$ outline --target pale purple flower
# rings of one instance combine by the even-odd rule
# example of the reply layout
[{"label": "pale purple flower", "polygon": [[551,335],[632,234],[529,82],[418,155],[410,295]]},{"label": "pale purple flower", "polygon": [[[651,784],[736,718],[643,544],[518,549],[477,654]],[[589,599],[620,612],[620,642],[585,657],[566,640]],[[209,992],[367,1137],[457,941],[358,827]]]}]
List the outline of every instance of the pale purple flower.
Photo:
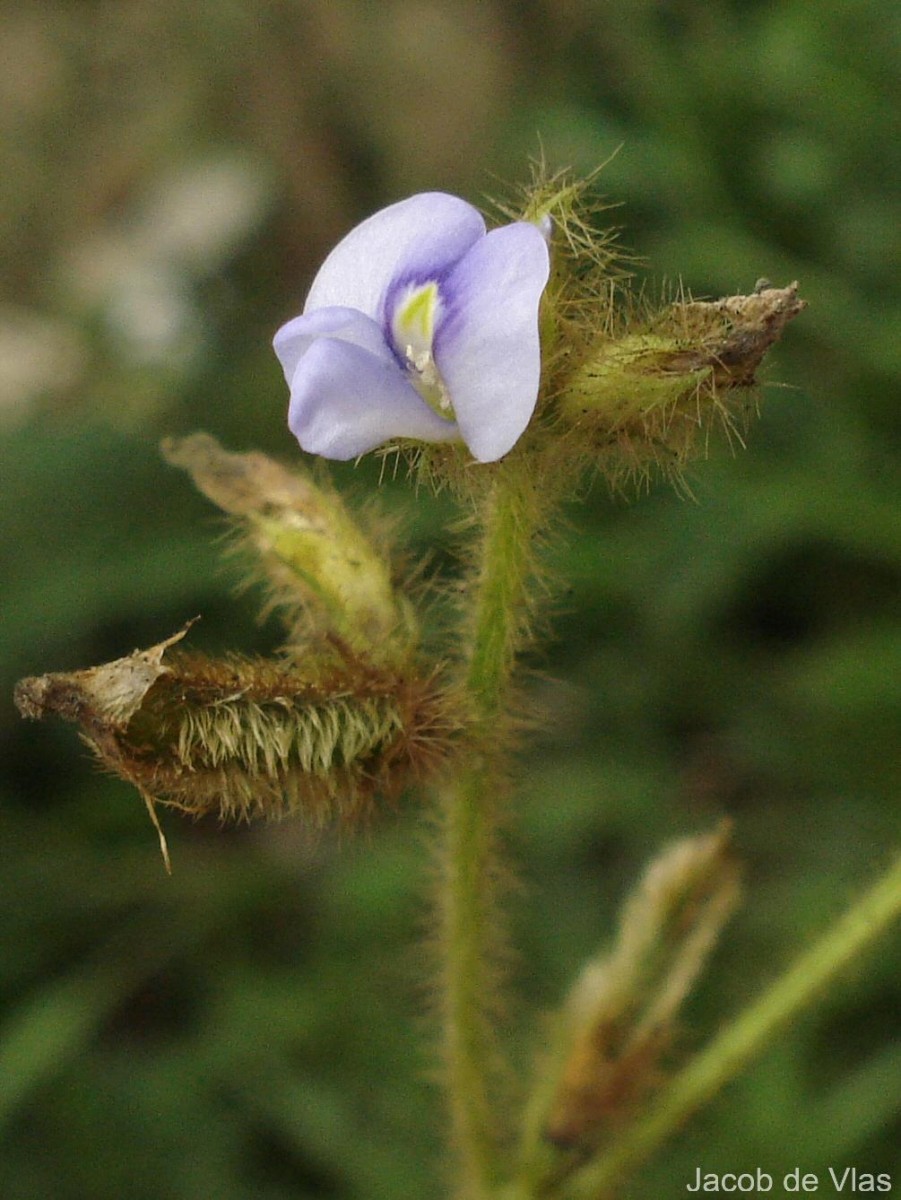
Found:
[{"label": "pale purple flower", "polygon": [[349,460],[393,439],[462,440],[477,460],[490,463],[507,453],[525,430],[536,404],[540,372],[538,307],[549,273],[548,245],[541,231],[532,223],[518,222],[488,232],[478,211],[463,200],[443,193],[423,193],[385,208],[352,230],[329,254],[313,282],[302,315],[282,326],[273,342],[290,389],[289,425],[303,449],[332,459]]}]

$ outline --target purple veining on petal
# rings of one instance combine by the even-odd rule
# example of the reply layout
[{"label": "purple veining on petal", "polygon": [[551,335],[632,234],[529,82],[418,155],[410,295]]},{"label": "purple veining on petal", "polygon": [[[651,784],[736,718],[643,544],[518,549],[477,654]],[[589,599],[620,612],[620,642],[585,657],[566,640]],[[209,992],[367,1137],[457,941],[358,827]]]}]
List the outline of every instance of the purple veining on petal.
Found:
[{"label": "purple veining on petal", "polygon": [[394,280],[387,289],[382,307],[381,324],[383,328],[386,341],[401,368],[408,371],[409,365],[404,346],[398,345],[394,333],[394,319],[405,292],[410,288],[418,288],[434,283],[438,289],[440,307],[442,314],[446,306],[444,292],[446,281],[456,266],[456,262],[444,265],[441,269],[418,275],[403,275]]}]

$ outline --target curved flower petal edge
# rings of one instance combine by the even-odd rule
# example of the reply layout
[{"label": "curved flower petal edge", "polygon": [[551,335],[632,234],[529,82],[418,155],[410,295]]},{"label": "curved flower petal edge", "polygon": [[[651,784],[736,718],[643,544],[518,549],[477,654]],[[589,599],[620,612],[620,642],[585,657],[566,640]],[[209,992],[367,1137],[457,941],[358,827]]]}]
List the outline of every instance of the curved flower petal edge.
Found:
[{"label": "curved flower petal edge", "polygon": [[463,441],[478,462],[496,461],[513,447],[528,425],[537,401],[541,369],[538,318],[539,303],[549,276],[549,246],[540,228],[528,222],[516,222],[488,233],[479,211],[461,199],[441,193],[423,193],[387,207],[355,228],[331,251],[314,280],[302,314],[282,327],[273,342],[290,390],[288,425],[304,450],[337,460],[349,460],[392,440]]}]

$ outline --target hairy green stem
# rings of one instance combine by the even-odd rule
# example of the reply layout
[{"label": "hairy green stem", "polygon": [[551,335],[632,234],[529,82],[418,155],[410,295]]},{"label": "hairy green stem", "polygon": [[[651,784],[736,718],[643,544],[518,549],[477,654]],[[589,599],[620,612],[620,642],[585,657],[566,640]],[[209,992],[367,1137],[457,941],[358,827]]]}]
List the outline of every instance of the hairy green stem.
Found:
[{"label": "hairy green stem", "polygon": [[611,1187],[642,1162],[695,1111],[707,1102],[798,1013],[811,1004],[851,961],[881,935],[901,914],[901,855],[887,872],[808,950],[674,1079],[653,1109],[624,1134],[615,1146],[573,1178],[566,1194],[577,1200],[596,1200],[610,1194]]},{"label": "hairy green stem", "polygon": [[502,1070],[496,1035],[499,975],[498,955],[504,944],[499,918],[498,826],[504,785],[508,686],[515,658],[526,632],[532,537],[539,510],[531,484],[505,462],[496,468],[490,490],[482,497],[481,540],[473,577],[463,684],[469,707],[470,751],[460,775],[448,784],[444,798],[444,836],[440,909],[443,985],[444,1052],[454,1137],[462,1168],[462,1195],[474,1199],[488,1195],[500,1176],[503,1132],[498,1126]]},{"label": "hairy green stem", "polygon": [[[476,721],[487,727],[501,712],[515,656],[523,638],[528,610],[527,582],[533,567],[532,540],[541,505],[533,487],[507,464],[501,464],[485,503],[483,544],[476,585],[472,637],[466,676],[466,686],[472,702]],[[522,462],[516,470],[524,471]]]},{"label": "hairy green stem", "polygon": [[487,773],[481,764],[470,768],[450,785],[445,796],[442,914],[444,1052],[453,1136],[461,1167],[461,1195],[471,1200],[486,1196],[499,1175],[501,1133],[497,1125],[497,1098],[500,1069],[491,1013],[497,990],[496,951],[499,938],[497,900],[490,876],[495,858],[496,816],[492,804],[486,804],[482,776]]}]

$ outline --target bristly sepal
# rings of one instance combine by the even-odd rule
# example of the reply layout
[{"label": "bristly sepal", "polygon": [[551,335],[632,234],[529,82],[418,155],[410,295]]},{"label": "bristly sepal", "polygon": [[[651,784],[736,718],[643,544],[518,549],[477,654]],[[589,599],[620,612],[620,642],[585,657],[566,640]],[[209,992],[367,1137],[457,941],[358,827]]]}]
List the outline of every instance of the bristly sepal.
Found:
[{"label": "bristly sepal", "polygon": [[615,487],[628,477],[643,479],[655,470],[678,484],[688,461],[705,455],[711,432],[718,427],[741,443],[743,428],[755,405],[748,403],[747,392],[757,384],[757,371],[768,350],[780,338],[786,324],[805,308],[796,283],[778,289],[763,282],[751,293],[708,302],[681,299],[640,319],[623,313],[595,338],[589,349],[572,356],[573,367],[560,381],[555,405],[563,428],[569,430]]}]

